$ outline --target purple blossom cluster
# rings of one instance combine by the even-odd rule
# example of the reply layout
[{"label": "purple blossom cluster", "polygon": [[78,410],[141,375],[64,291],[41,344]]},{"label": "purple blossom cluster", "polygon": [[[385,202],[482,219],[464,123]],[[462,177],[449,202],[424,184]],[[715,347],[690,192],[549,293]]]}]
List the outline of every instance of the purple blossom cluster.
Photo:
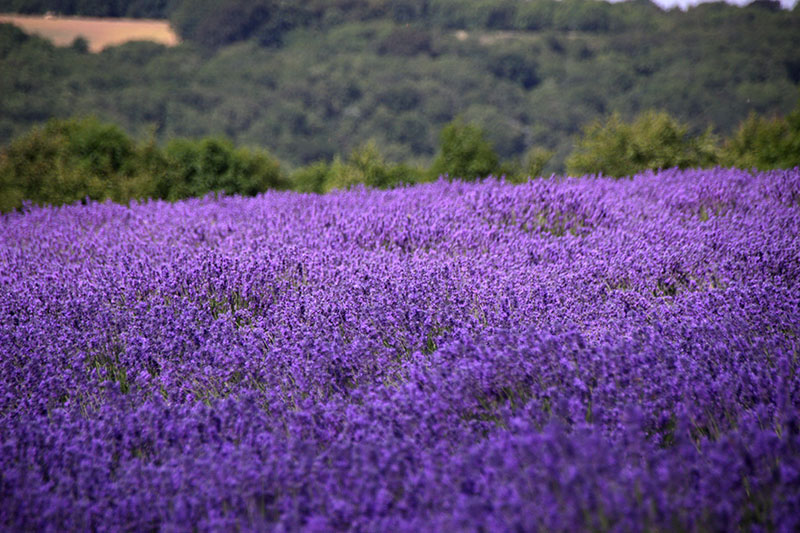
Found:
[{"label": "purple blossom cluster", "polygon": [[800,521],[800,169],[759,173],[728,169],[650,173],[619,182],[598,177],[535,180],[525,184],[440,182],[386,191],[358,189],[321,196],[272,191],[256,198],[210,197],[174,203],[115,204],[38,208],[0,218],[0,530],[535,531],[731,531],[798,531]]}]

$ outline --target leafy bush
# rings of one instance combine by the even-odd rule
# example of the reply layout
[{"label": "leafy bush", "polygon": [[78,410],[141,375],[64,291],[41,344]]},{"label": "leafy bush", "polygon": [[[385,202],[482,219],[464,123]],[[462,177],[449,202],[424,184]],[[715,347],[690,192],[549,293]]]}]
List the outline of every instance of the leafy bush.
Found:
[{"label": "leafy bush", "polygon": [[326,192],[336,189],[346,189],[359,184],[377,188],[387,188],[422,181],[424,175],[424,171],[402,164],[398,165],[386,162],[374,142],[370,142],[353,150],[346,160],[337,157],[330,163],[318,162],[298,170],[294,173],[292,180],[294,188],[302,192]]},{"label": "leafy bush", "polygon": [[724,144],[721,157],[723,164],[743,168],[771,169],[776,168],[789,168],[800,165],[800,104],[796,109],[785,118],[767,118],[752,114],[743,122],[735,134]]},{"label": "leafy bush", "polygon": [[529,149],[524,158],[522,172],[524,177],[538,177],[542,176],[546,166],[553,156],[554,152],[541,147],[534,147]]},{"label": "leafy bush", "polygon": [[438,176],[446,174],[453,178],[459,178],[471,180],[497,173],[500,168],[498,157],[491,145],[486,139],[481,128],[474,124],[467,124],[457,118],[443,129],[440,136],[440,147],[439,152],[431,168],[431,174]]},{"label": "leafy bush", "polygon": [[311,192],[316,193],[320,193],[324,192],[326,183],[330,170],[330,164],[322,160],[302,167],[294,171],[291,176],[292,188],[297,191],[306,193]]},{"label": "leafy bush", "polygon": [[211,191],[223,191],[229,194],[237,194],[252,196],[271,188],[282,189],[288,187],[288,183],[282,175],[278,161],[265,151],[234,147],[230,141],[217,138],[208,138],[200,140],[175,139],[168,144],[164,152],[166,163],[166,172],[158,178],[158,196],[172,200],[183,198],[201,196]]},{"label": "leafy bush", "polygon": [[0,156],[0,210],[5,211],[20,207],[24,199],[40,204],[59,204],[70,203],[88,198],[97,201],[108,197],[121,202],[126,184],[136,176],[139,164],[139,156],[136,145],[116,126],[101,123],[92,117],[83,119],[51,120],[43,127],[36,127],[26,135],[15,140]]},{"label": "leafy bush", "polygon": [[265,151],[234,147],[230,141],[212,138],[198,140],[174,139],[163,152],[152,139],[145,143],[137,144],[116,126],[102,123],[94,118],[53,120],[21,137],[0,153],[0,212],[21,207],[24,199],[39,204],[65,204],[86,199],[97,200],[109,199],[125,203],[134,198],[158,198],[174,200],[194,196],[202,196],[212,190],[251,196],[271,188],[287,188],[288,184],[281,171],[278,161]]},{"label": "leafy bush", "polygon": [[[530,147],[523,158],[501,162],[479,126],[456,118],[441,131],[439,152],[430,168],[387,162],[374,140],[359,146],[344,159],[336,155],[330,163],[322,160],[296,170],[287,180],[277,159],[263,149],[236,148],[230,140],[211,137],[199,140],[174,139],[162,150],[152,136],[146,143],[136,143],[118,128],[91,118],[54,120],[16,139],[0,155],[0,212],[20,208],[25,200],[40,204],[63,204],[77,201],[110,199],[125,203],[135,198],[157,198],[173,200],[201,196],[213,191],[252,196],[269,189],[293,188],[298,191],[322,193],[361,184],[380,189],[434,179],[441,175],[470,180],[490,175],[505,176],[511,182],[522,182],[554,169],[551,162],[555,152],[538,146]],[[612,114],[606,122],[590,123],[568,161],[570,174],[600,173],[620,178],[647,169],[705,167],[717,164],[758,169],[787,168],[800,165],[800,107],[783,119],[766,119],[752,114],[720,150],[711,132],[691,137],[686,126],[664,112],[649,111],[640,115],[631,123],[624,123],[618,114]],[[404,99],[414,102],[415,93],[389,90],[377,96],[396,103]],[[415,129],[414,115],[409,116],[405,134]]]},{"label": "leafy bush", "polygon": [[605,122],[596,121],[584,128],[583,137],[578,140],[576,149],[567,160],[567,172],[574,175],[597,173],[617,177],[629,176],[646,169],[664,169],[674,167],[684,168],[714,166],[719,159],[715,138],[709,131],[697,137],[690,136],[688,126],[679,122],[665,112],[648,111],[637,116],[632,123],[623,122],[619,114],[614,112]]}]

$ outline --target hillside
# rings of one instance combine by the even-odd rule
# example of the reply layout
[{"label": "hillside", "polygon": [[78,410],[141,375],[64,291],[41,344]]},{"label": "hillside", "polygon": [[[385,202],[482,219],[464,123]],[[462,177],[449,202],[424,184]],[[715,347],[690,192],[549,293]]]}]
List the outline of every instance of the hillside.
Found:
[{"label": "hillside", "polygon": [[[482,126],[502,159],[518,158],[534,146],[556,151],[545,172],[560,171],[582,126],[618,110],[625,119],[652,108],[668,111],[700,133],[709,127],[726,136],[752,111],[765,116],[784,115],[795,105],[800,77],[800,10],[778,10],[775,3],[761,1],[744,8],[712,3],[685,11],[665,11],[646,1],[605,4],[589,0],[514,2],[473,3],[360,1],[310,2],[299,13],[278,2],[255,2],[261,11],[249,12],[234,2],[185,1],[155,15],[168,16],[186,42],[174,48],[136,42],[89,55],[76,48],[58,48],[4,25],[0,31],[0,143],[5,144],[34,125],[53,117],[91,114],[121,125],[127,132],[144,138],[152,132],[160,142],[178,136],[225,135],[238,144],[268,148],[289,168],[347,153],[373,139],[390,161],[430,164],[443,126],[458,116]],[[134,6],[147,16],[154,16],[140,1],[122,14],[135,17]],[[221,23],[214,26],[201,24],[210,13]]]}]

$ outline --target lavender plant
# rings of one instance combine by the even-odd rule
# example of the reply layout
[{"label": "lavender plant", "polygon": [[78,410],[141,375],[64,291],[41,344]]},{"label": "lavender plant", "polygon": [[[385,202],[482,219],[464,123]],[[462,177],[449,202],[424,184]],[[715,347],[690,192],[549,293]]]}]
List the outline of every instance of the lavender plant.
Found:
[{"label": "lavender plant", "polygon": [[441,182],[386,191],[358,189],[323,196],[271,191],[255,198],[228,197],[123,205],[108,203],[31,209],[0,217],[0,529],[21,530],[528,531],[754,530],[795,531],[800,527],[800,339],[800,169],[756,173],[730,169],[647,173],[625,182],[596,178],[536,180],[516,187],[491,178],[480,183]]}]

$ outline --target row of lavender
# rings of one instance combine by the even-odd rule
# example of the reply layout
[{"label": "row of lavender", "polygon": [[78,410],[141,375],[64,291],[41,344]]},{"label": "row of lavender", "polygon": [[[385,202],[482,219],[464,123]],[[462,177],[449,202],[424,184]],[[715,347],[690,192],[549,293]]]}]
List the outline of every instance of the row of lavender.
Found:
[{"label": "row of lavender", "polygon": [[340,530],[728,530],[755,526],[789,532],[800,527],[800,227],[800,169],[759,174],[719,169],[641,175],[628,182],[598,178],[538,180],[525,184],[444,182],[390,191],[357,190],[320,196],[273,192],[254,199],[233,197],[124,206],[109,204],[33,210],[0,218],[0,529],[80,530],[211,529]]}]

